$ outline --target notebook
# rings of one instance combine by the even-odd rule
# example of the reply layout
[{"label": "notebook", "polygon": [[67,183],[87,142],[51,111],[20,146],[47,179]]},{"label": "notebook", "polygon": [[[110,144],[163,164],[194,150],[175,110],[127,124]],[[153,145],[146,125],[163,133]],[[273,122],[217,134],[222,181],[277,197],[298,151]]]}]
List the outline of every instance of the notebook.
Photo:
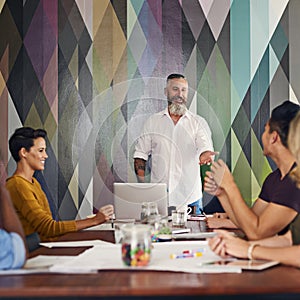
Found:
[{"label": "notebook", "polygon": [[114,203],[115,213],[116,219],[131,219],[140,220],[141,214],[141,206],[143,202],[157,202],[158,211],[161,216],[167,216],[168,212],[168,206],[167,187],[165,183],[114,183]]},{"label": "notebook", "polygon": [[246,270],[261,271],[279,264],[279,262],[275,261],[260,260],[256,260],[236,259],[226,259],[224,260],[208,262],[207,262],[203,264],[199,264],[200,267],[206,267],[210,266],[212,268],[216,267],[216,268],[220,267],[224,267],[226,270],[226,267],[239,267],[243,270]]}]

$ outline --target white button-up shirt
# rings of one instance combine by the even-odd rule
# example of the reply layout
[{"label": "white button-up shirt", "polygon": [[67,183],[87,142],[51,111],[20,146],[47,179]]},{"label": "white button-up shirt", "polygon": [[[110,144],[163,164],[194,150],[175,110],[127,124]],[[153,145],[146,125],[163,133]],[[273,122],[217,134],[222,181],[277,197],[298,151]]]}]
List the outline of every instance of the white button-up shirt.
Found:
[{"label": "white button-up shirt", "polygon": [[178,206],[184,203],[189,204],[194,202],[202,198],[202,186],[200,174],[199,158],[200,154],[206,151],[213,151],[213,146],[210,129],[205,119],[189,111],[184,114],[175,125],[168,112],[168,107],[164,110],[151,116],[145,123],[141,135],[138,139],[133,157],[148,160],[149,155],[151,155],[151,182],[159,182],[167,184],[169,193],[169,206]]}]

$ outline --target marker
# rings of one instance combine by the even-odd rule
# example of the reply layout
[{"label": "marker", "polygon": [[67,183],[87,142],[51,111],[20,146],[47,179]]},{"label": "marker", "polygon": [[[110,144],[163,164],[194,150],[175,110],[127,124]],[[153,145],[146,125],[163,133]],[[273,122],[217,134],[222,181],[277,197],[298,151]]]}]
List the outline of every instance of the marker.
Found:
[{"label": "marker", "polygon": [[201,249],[196,249],[198,250],[185,250],[181,253],[185,254],[189,254],[193,253],[193,254],[197,253],[201,253],[205,250]]},{"label": "marker", "polygon": [[190,253],[186,254],[181,254],[177,255],[175,254],[171,254],[170,257],[172,259],[176,259],[185,258],[194,257],[194,254]]},{"label": "marker", "polygon": [[204,251],[204,248],[198,248],[200,249],[187,250],[183,250],[182,253],[185,254],[197,254],[201,253],[201,255]]},{"label": "marker", "polygon": [[199,252],[199,250],[193,251],[188,250],[184,250],[182,254],[171,254],[170,257],[172,259],[190,258],[195,257],[200,257],[204,254],[202,254],[203,250],[201,248]]}]

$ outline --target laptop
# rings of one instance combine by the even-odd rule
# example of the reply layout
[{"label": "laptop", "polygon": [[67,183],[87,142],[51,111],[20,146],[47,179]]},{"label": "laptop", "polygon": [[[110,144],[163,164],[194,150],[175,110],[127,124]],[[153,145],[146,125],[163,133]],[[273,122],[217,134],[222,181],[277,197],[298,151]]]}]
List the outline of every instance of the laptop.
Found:
[{"label": "laptop", "polygon": [[162,216],[168,216],[168,204],[167,187],[165,183],[114,183],[114,206],[116,219],[131,219],[140,220],[141,216],[141,207],[143,202],[156,202],[158,207],[158,213]]}]

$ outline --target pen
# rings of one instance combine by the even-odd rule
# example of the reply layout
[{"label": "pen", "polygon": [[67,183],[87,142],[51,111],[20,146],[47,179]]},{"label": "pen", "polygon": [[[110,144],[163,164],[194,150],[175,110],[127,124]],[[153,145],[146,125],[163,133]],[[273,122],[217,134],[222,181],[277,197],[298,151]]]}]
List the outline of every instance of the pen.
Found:
[{"label": "pen", "polygon": [[114,220],[115,216],[114,213],[111,217],[111,227],[113,230],[114,226]]},{"label": "pen", "polygon": [[191,253],[184,253],[182,254],[177,255],[175,254],[171,254],[170,257],[172,259],[177,259],[184,258],[193,257],[195,256]]},{"label": "pen", "polygon": [[202,252],[197,252],[193,253],[184,253],[176,255],[177,254],[171,254],[170,257],[172,259],[190,258],[194,257],[198,257],[202,256]]},{"label": "pen", "polygon": [[200,208],[201,214],[203,214],[206,219],[207,217],[207,216],[203,209]]}]

